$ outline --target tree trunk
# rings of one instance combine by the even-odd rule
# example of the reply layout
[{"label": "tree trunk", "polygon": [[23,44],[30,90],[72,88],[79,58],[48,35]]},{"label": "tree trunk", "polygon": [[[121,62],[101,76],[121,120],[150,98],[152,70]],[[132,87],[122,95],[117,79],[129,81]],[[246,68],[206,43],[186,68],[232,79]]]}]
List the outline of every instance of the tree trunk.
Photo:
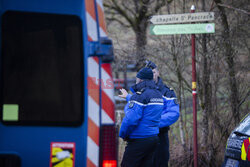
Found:
[{"label": "tree trunk", "polygon": [[202,35],[202,48],[203,56],[202,54],[203,64],[203,69],[202,78],[203,78],[201,82],[202,82],[202,87],[203,91],[202,98],[202,111],[203,109],[202,116],[202,120],[201,127],[202,131],[201,138],[203,144],[204,142],[205,150],[207,150],[207,146],[209,130],[208,123],[209,110],[210,106],[209,107],[210,101],[208,100],[212,99],[210,97],[209,86],[210,88],[209,76],[209,72],[207,64],[207,55],[206,39],[206,35]]},{"label": "tree trunk", "polygon": [[[179,109],[180,113],[179,124],[179,129],[180,133],[181,143],[183,147],[183,150],[185,150],[185,144],[186,146],[184,135],[183,123],[184,125],[183,120],[182,111],[181,113],[182,109],[182,104],[181,106],[182,102],[181,97],[182,84],[181,77],[180,79],[178,74],[178,87],[179,91],[178,89],[178,94],[177,96],[179,100]],[[179,74],[179,72],[177,69],[177,73]]]},{"label": "tree trunk", "polygon": [[146,50],[145,52],[147,41],[147,32],[146,32],[148,24],[147,20],[144,18],[145,19],[141,20],[137,27],[133,30],[135,30],[136,38],[136,55],[137,63],[136,68],[138,72],[143,66],[144,68],[146,57]]},{"label": "tree trunk", "polygon": [[[208,35],[204,34],[202,36],[202,58],[203,62],[202,85],[203,93],[201,98],[202,100],[202,105],[201,107],[203,111],[202,114],[202,119],[201,128],[202,132],[201,137],[201,142],[204,143],[204,150],[208,150],[208,145],[209,145],[208,141],[209,131],[209,124],[208,126],[209,115],[211,112],[211,95],[212,97],[211,90],[211,84],[209,80],[210,76],[210,68],[208,65],[207,46],[207,36]],[[202,3],[202,9],[205,13],[205,0],[203,0]]]},{"label": "tree trunk", "polygon": [[[221,15],[221,19],[223,30],[224,28],[223,34],[222,34],[224,39],[223,43],[225,50],[225,56],[228,67],[229,77],[230,95],[230,102],[233,118],[235,126],[240,120],[239,111],[239,98],[237,85],[236,78],[235,65],[233,53],[233,50],[230,39],[230,32],[228,23],[227,18],[224,7],[217,5]],[[216,4],[221,3],[221,0],[215,0],[215,2]]]},{"label": "tree trunk", "polygon": [[175,46],[176,48],[175,44],[174,37],[172,37],[172,47],[173,51],[172,53],[173,57],[173,61],[175,65],[176,69],[175,73],[177,74],[178,82],[178,92],[177,96],[179,101],[179,109],[180,113],[179,120],[179,129],[180,133],[181,143],[183,147],[183,150],[185,150],[185,145],[186,145],[184,136],[183,121],[183,116],[181,111],[182,109],[181,95],[182,85],[182,78],[180,69],[177,56],[175,53]]},{"label": "tree trunk", "polygon": [[127,77],[127,65],[125,65],[123,73],[124,83],[124,87],[127,91],[128,90]]}]

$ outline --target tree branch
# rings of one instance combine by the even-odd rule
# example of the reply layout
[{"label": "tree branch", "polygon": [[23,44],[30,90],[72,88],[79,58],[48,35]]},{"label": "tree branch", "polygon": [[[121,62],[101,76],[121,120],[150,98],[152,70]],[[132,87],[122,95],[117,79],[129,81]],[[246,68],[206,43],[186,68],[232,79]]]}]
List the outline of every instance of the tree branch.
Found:
[{"label": "tree branch", "polygon": [[241,106],[250,95],[250,91],[248,91],[248,93],[244,96],[246,97],[242,97],[244,98],[239,102],[238,106],[239,104],[239,108]]},{"label": "tree branch", "polygon": [[217,3],[218,6],[226,7],[227,8],[232,9],[245,14],[250,15],[250,12],[246,11],[242,9],[236,8],[225,4]]},{"label": "tree branch", "polygon": [[[135,28],[135,24],[132,18],[130,17],[129,16],[126,12],[126,11],[121,8],[117,3],[116,0],[111,0],[113,5],[115,6],[109,6],[114,10],[118,12],[116,13],[118,13],[126,19],[133,29],[134,26]],[[106,5],[105,5],[106,7],[108,6]]]},{"label": "tree branch", "polygon": [[108,21],[115,21],[122,25],[123,26],[127,28],[128,28],[131,26],[124,23],[124,22],[117,18],[115,17],[111,17],[113,18],[107,18]]}]

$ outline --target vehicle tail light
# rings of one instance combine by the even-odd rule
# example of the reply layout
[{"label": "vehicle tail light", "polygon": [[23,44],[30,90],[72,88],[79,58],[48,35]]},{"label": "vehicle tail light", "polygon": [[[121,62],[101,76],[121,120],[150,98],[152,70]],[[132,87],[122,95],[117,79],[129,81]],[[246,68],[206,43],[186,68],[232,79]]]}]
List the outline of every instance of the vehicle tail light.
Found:
[{"label": "vehicle tail light", "polygon": [[103,125],[101,128],[101,146],[100,144],[101,149],[100,149],[101,167],[117,167],[117,151],[118,145],[117,130],[115,125]]},{"label": "vehicle tail light", "polygon": [[117,167],[117,161],[115,160],[104,160],[103,163],[103,167]]}]

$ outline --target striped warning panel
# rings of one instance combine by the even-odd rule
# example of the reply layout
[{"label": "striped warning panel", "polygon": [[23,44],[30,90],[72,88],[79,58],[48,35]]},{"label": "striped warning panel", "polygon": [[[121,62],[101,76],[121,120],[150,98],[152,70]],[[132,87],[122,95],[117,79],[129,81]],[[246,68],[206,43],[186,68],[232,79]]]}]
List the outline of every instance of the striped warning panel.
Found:
[{"label": "striped warning panel", "polygon": [[[100,104],[99,97],[100,93],[99,86],[99,59],[96,57],[89,57],[88,60],[88,126],[87,149],[87,167],[95,167],[99,166],[99,136],[100,122],[103,124],[114,124],[115,120],[114,107],[114,92],[113,87],[112,73],[110,64],[101,64],[101,76],[102,88],[101,92],[102,100],[102,107],[101,119],[99,114]],[[102,0],[85,0],[88,39],[90,41],[98,41],[98,36],[102,37],[107,37],[107,32],[105,22],[103,6]],[[95,7],[97,10],[98,15],[96,16]],[[96,21],[98,17],[99,28]],[[98,35],[98,29],[100,34]]]},{"label": "striped warning panel", "polygon": [[100,121],[100,117],[99,110],[100,108],[99,103],[100,105],[99,98],[99,88],[98,84],[99,76],[99,66],[98,61],[99,61],[97,57],[89,57],[88,60],[88,127],[87,148],[87,167],[95,167],[99,165],[99,135]]},{"label": "striped warning panel", "polygon": [[85,0],[86,12],[87,29],[88,35],[88,40],[91,41],[97,41],[98,39],[96,18],[95,5],[95,1],[93,0]]},{"label": "striped warning panel", "polygon": [[[100,107],[99,96],[99,87],[98,83],[99,75],[99,61],[97,57],[89,57],[88,60],[88,127],[87,148],[87,167],[95,167],[99,166],[99,140],[100,116],[99,111]],[[96,16],[95,7],[95,1],[93,0],[85,0],[86,12],[87,32],[89,41],[96,41],[98,40]]]},{"label": "striped warning panel", "polygon": [[101,65],[101,74],[102,78],[105,82],[103,83],[107,84],[103,87],[102,88],[102,120],[102,124],[113,124],[115,123],[114,100],[114,88],[112,76],[111,64],[110,63],[106,63]]},{"label": "striped warning panel", "polygon": [[[101,93],[102,99],[102,112],[101,116],[102,116],[101,120],[102,124],[114,124],[115,120],[114,103],[114,88],[112,76],[111,64],[109,63],[105,63],[101,65],[101,75],[102,89]],[[97,59],[93,59],[97,62],[95,63],[99,63]]]},{"label": "striped warning panel", "polygon": [[103,4],[102,0],[96,0],[97,2],[97,9],[98,13],[99,27],[100,37],[106,37],[107,35],[106,25],[105,22],[104,11]]},{"label": "striped warning panel", "polygon": [[243,141],[243,142],[241,150],[241,158],[242,160],[246,160],[250,161],[250,138],[246,139]]},{"label": "striped warning panel", "polygon": [[[112,72],[110,63],[106,63],[101,65],[101,77],[104,84],[102,87],[102,95],[101,93],[102,99],[102,116],[101,120],[102,124],[114,124],[115,120],[114,103],[114,88],[112,76]],[[104,12],[102,0],[97,0],[97,7],[98,13],[99,27],[100,37],[106,37],[107,35],[107,33],[105,21]]]}]

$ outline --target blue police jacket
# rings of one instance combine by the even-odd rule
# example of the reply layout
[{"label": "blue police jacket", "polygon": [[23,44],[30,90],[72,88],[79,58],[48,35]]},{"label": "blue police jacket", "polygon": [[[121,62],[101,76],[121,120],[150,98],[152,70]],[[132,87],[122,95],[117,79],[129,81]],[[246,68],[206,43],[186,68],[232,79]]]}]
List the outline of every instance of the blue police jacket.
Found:
[{"label": "blue police jacket", "polygon": [[146,80],[137,84],[132,87],[132,92],[136,92],[132,95],[128,95],[127,98],[128,102],[124,109],[125,113],[121,126],[119,136],[124,139],[127,138],[145,138],[155,136],[159,133],[159,125],[161,117],[161,114],[163,110],[163,99],[161,94],[156,88],[156,86],[153,80]]},{"label": "blue police jacket", "polygon": [[161,117],[160,124],[160,128],[162,128],[167,127],[171,125],[177,121],[179,117],[179,105],[177,101],[176,94],[175,96],[174,90],[172,90],[164,84],[161,78],[160,77],[158,78],[157,89],[162,93],[164,100],[164,108]]}]

